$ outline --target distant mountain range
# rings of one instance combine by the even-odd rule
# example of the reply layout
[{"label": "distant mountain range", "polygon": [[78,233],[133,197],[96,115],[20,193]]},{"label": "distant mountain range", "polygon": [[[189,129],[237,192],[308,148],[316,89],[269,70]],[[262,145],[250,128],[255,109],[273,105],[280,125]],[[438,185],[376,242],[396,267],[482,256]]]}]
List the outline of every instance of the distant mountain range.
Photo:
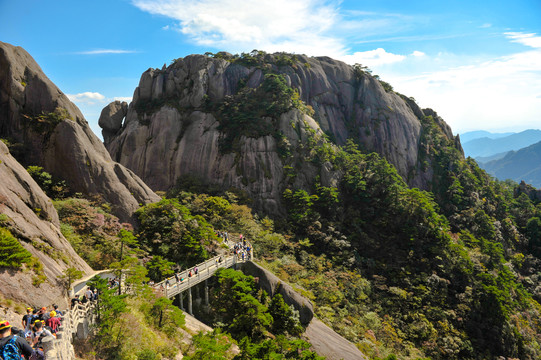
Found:
[{"label": "distant mountain range", "polygon": [[[489,134],[490,137],[496,135],[496,138],[491,138],[487,136],[479,138],[474,138],[469,141],[465,141],[464,138],[471,138],[472,136],[470,132],[460,136],[465,155],[476,158],[481,157],[490,157],[494,155],[504,153],[508,151],[516,151],[541,141],[541,130],[535,130],[531,129],[517,133],[513,133],[510,135],[499,137],[500,134]],[[472,137],[476,136],[474,133]]]},{"label": "distant mountain range", "polygon": [[541,187],[541,141],[532,145],[517,151],[511,151],[502,158],[479,165],[492,175],[501,180],[510,179],[519,182],[523,180],[527,183],[532,185],[537,188]]},{"label": "distant mountain range", "polygon": [[484,138],[484,137],[492,139],[496,139],[504,137],[515,134],[514,132],[498,133],[493,133],[486,131],[482,130],[479,130],[475,131],[467,132],[459,135],[462,143],[463,144],[472,140],[480,138]]},{"label": "distant mountain range", "polygon": [[480,164],[482,164],[487,163],[492,161],[501,159],[505,157],[509,152],[510,151],[507,151],[499,153],[489,156],[484,156],[475,157],[475,160]]}]

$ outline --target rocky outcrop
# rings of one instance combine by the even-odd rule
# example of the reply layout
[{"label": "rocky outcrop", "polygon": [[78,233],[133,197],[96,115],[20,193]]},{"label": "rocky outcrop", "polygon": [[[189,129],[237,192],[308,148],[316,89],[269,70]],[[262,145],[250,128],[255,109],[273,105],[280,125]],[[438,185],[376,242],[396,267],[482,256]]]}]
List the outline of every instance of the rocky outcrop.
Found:
[{"label": "rocky outcrop", "polygon": [[364,360],[368,359],[355,345],[334,331],[329,327],[316,318],[313,319],[304,332],[303,337],[312,344],[312,348],[318,355],[323,356],[328,360]]},{"label": "rocky outcrop", "polygon": [[537,202],[541,201],[541,189],[538,189],[529,184],[528,184],[523,180],[522,179],[520,183],[514,190],[514,197],[517,198],[523,193],[527,195],[532,201]]},{"label": "rocky outcrop", "polygon": [[[118,140],[108,145],[112,154],[117,154],[116,160],[137,172],[151,188],[158,190],[166,190],[173,186],[181,175],[194,176],[209,184],[219,184],[225,189],[233,188],[242,189],[253,195],[254,207],[272,214],[280,213],[280,203],[281,195],[288,181],[293,181],[298,187],[306,187],[319,175],[326,186],[335,184],[336,180],[327,167],[320,169],[307,162],[297,161],[298,175],[294,180],[286,178],[282,161],[278,153],[276,140],[270,135],[257,138],[240,137],[240,152],[221,154],[219,146],[220,136],[219,123],[212,114],[201,111],[194,111],[188,114],[181,113],[175,108],[164,106],[152,115],[149,126],[140,126],[137,120],[129,122],[126,126],[134,131],[126,130]],[[284,133],[291,148],[306,142],[312,131],[321,136],[321,131],[313,119],[294,109],[281,115],[277,127]],[[136,111],[130,108],[128,118]],[[125,152],[129,148],[131,152]]]},{"label": "rocky outcrop", "polygon": [[[95,196],[99,196],[112,205],[112,211],[123,221],[130,221],[135,210],[142,204],[158,201],[159,197],[134,174],[123,166],[114,162],[100,140],[92,132],[88,124],[79,110],[46,76],[38,65],[24,49],[0,42],[0,137],[8,139],[18,150],[15,156],[25,165],[38,165],[57,178],[65,180],[72,191]],[[117,111],[110,117],[118,118]]]},{"label": "rocky outcrop", "polygon": [[[221,53],[214,57],[192,55],[179,59],[165,69],[149,69],[142,76],[122,127],[114,136],[108,136],[105,144],[113,158],[131,169],[155,190],[167,190],[174,186],[179,177],[189,174],[226,189],[233,186],[245,191],[255,199],[255,208],[272,213],[272,207],[280,208],[280,197],[286,183],[282,175],[284,166],[304,162],[303,158],[295,155],[298,149],[293,146],[289,159],[279,158],[276,152],[279,145],[276,137],[244,137],[239,140],[240,148],[234,153],[220,152],[218,145],[225,134],[218,129],[226,120],[213,106],[247,88],[256,88],[262,84],[266,73],[278,73],[284,77],[288,85],[296,89],[301,100],[313,110],[313,117],[305,115],[301,122],[294,120],[300,115],[291,113],[280,116],[280,129],[288,142],[299,141],[295,129],[304,128],[304,121],[316,132],[325,133],[338,145],[344,144],[348,138],[354,138],[367,151],[378,152],[394,165],[405,180],[412,186],[428,189],[433,176],[430,170],[421,170],[419,148],[422,127],[420,119],[427,115],[417,105],[414,100],[395,93],[383,82],[359,69],[326,57],[313,58],[300,55],[268,54],[258,60],[235,61],[230,54]],[[305,175],[294,165],[295,172],[308,181],[296,180],[301,188],[309,188],[313,183],[314,170]],[[444,130],[453,135],[443,121]]]},{"label": "rocky outcrop", "polygon": [[259,286],[268,293],[271,297],[280,292],[286,304],[294,306],[299,313],[301,323],[306,326],[311,322],[314,316],[313,304],[310,301],[299,294],[288,284],[283,282],[275,275],[262,267],[251,261],[241,264],[241,268],[244,274],[250,275],[258,279]]},{"label": "rocky outcrop", "polygon": [[300,321],[307,328],[302,336],[312,344],[313,349],[318,355],[323,356],[330,360],[357,360],[366,359],[366,356],[361,352],[350,342],[338,334],[315,317],[312,303],[307,299],[298,293],[288,284],[283,282],[275,275],[269,271],[251,261],[240,264],[243,273],[253,276],[257,279],[259,286],[268,293],[271,297],[276,293],[280,293],[287,304],[295,307],[299,312]]},{"label": "rocky outcrop", "polygon": [[123,121],[127,114],[128,108],[127,102],[122,102],[117,100],[111,103],[105,107],[102,111],[98,122],[99,126],[103,129],[102,133],[105,143],[109,142],[112,136],[113,136],[121,129]]},{"label": "rocky outcrop", "polygon": [[88,274],[93,270],[76,254],[71,246],[61,233],[58,215],[51,201],[22,166],[10,155],[6,146],[0,141],[0,208],[0,212],[4,218],[1,225],[8,228],[14,236],[20,240],[24,247],[43,264],[43,271],[47,278],[46,282],[37,287],[32,284],[32,273],[4,269],[0,270],[0,287],[4,297],[39,306],[49,305],[53,303],[63,303],[64,293],[58,278],[67,267],[74,267]]}]

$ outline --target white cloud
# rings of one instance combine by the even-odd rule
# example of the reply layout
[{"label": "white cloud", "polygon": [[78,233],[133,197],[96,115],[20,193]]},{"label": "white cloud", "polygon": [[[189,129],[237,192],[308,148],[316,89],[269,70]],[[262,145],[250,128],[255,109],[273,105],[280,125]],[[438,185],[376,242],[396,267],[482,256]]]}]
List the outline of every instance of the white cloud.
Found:
[{"label": "white cloud", "polygon": [[[400,92],[417,99],[421,106],[434,108],[457,132],[478,129],[502,130],[516,128],[524,129],[534,127],[539,129],[539,117],[541,113],[541,102],[535,100],[537,94],[541,94],[541,47],[536,47],[539,37],[535,34],[507,33],[506,36],[513,41],[534,48],[505,56],[475,61],[463,59],[464,66],[451,66],[430,72],[415,71],[413,75],[405,75],[405,72],[395,72],[391,69],[375,69]],[[426,56],[424,60],[427,68],[435,63],[446,64],[446,53],[433,57]]]},{"label": "white cloud", "polygon": [[541,48],[541,36],[537,36],[537,34],[533,33],[510,32],[506,32],[505,35],[514,42],[518,43],[534,48]]},{"label": "white cloud", "polygon": [[84,55],[91,55],[110,54],[119,54],[136,53],[136,51],[132,50],[112,49],[95,49],[97,50],[93,50],[78,52],[75,54]]},{"label": "white cloud", "polygon": [[415,50],[417,51],[413,51],[413,54],[412,52],[411,56],[418,57],[422,57],[426,55],[424,52],[419,51]]},{"label": "white cloud", "polygon": [[312,55],[330,55],[344,53],[344,46],[342,40],[326,34],[338,23],[339,12],[335,4],[322,0],[161,0],[132,0],[133,4],[140,9],[149,13],[168,17],[178,21],[177,25],[170,27],[187,36],[197,44],[232,51],[249,51],[255,48],[267,51],[287,51]]},{"label": "white cloud", "polygon": [[479,26],[479,28],[488,28],[492,27],[492,24],[488,23],[484,23],[483,25]]},{"label": "white cloud", "polygon": [[342,56],[341,59],[347,63],[351,64],[358,63],[370,67],[394,63],[403,61],[407,56],[395,54],[387,52],[382,48],[377,48],[379,49],[362,52],[355,52],[354,54]]},{"label": "white cloud", "polygon": [[132,101],[132,97],[114,97],[113,101],[121,101],[129,103]]},{"label": "white cloud", "polygon": [[106,100],[105,96],[97,92],[82,92],[84,93],[72,94],[66,94],[69,99],[73,102],[78,103],[93,105],[97,103],[101,103],[105,101]]}]

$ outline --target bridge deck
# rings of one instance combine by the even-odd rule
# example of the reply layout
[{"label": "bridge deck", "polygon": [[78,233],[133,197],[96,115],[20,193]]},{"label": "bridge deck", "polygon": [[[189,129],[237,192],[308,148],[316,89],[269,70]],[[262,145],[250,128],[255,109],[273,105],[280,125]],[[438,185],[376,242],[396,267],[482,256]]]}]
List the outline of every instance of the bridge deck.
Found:
[{"label": "bridge deck", "polygon": [[[248,258],[239,260],[237,255],[221,255],[208,260],[182,272],[179,275],[179,279],[184,279],[179,283],[174,276],[154,285],[154,289],[162,293],[166,297],[170,298],[196,285],[213,276],[219,268],[228,268],[233,266],[237,263],[241,263],[248,260]],[[198,273],[194,275],[193,270],[196,266],[198,269]],[[190,270],[192,270],[192,277],[188,276]]]}]

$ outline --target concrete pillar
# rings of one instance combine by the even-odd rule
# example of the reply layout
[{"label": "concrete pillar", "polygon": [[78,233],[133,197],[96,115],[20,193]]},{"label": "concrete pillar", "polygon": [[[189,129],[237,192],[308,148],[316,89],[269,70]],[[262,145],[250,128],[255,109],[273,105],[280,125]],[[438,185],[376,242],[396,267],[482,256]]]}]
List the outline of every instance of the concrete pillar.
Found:
[{"label": "concrete pillar", "polygon": [[205,301],[205,305],[208,306],[209,306],[209,293],[208,282],[206,278],[204,285]]},{"label": "concrete pillar", "polygon": [[188,290],[188,313],[191,315],[193,315],[192,306],[192,291],[190,287]]},{"label": "concrete pillar", "polygon": [[186,310],[184,309],[183,300],[183,292],[180,292],[179,295],[180,303],[180,307],[182,310]]}]

